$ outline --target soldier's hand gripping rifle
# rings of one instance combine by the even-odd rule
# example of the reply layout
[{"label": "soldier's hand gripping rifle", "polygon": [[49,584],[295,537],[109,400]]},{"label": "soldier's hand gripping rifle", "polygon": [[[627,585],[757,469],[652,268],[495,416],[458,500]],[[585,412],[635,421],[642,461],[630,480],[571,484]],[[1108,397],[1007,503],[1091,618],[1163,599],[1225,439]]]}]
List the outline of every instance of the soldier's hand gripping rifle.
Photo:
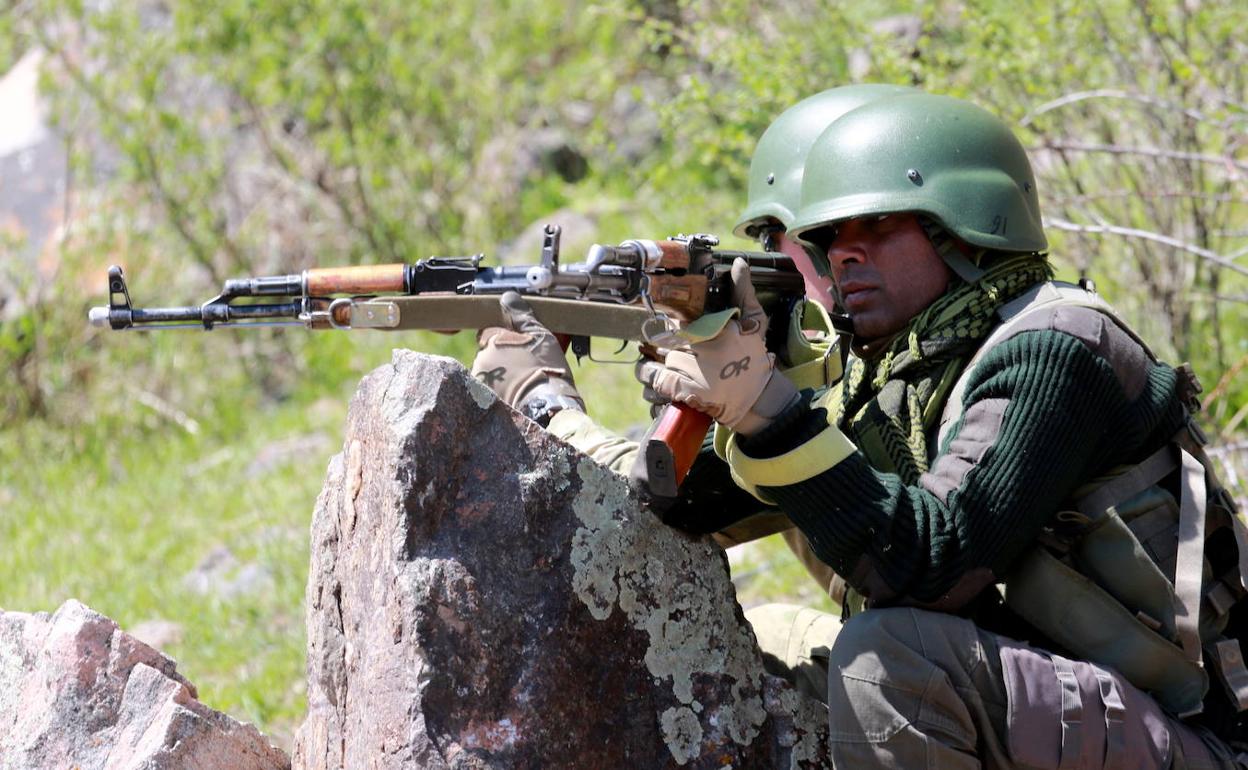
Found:
[{"label": "soldier's hand gripping rifle", "polygon": [[[764,304],[803,294],[803,280],[790,259],[780,254],[719,250],[717,238],[707,235],[678,236],[667,240],[628,240],[617,246],[592,245],[584,263],[559,264],[560,227],[547,226],[539,264],[493,267],[482,265],[482,254],[469,257],[431,257],[414,263],[310,269],[297,274],[227,280],[219,295],[196,307],[134,308],[121,267],[109,267],[109,306],[90,309],[91,324],[116,330],[300,325],[312,329],[432,330],[475,329],[505,325],[497,297],[508,290],[524,294],[539,321],[556,334],[568,338],[578,358],[589,355],[589,337],[597,336],[671,347],[673,326],[725,308],[731,302],[730,266],[738,256],[750,261],[752,280]],[[711,419],[685,405],[668,406],[645,442],[636,473],[655,495],[673,497],[697,454]]]}]

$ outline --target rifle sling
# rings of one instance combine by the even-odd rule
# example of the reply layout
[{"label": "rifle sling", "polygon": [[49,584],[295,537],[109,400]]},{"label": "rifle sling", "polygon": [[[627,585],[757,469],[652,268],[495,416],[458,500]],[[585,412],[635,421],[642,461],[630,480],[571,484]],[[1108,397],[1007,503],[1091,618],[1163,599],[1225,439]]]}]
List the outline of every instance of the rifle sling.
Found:
[{"label": "rifle sling", "polygon": [[[642,341],[642,325],[653,316],[642,306],[531,296],[525,296],[526,301],[533,307],[536,318],[554,333]],[[386,327],[392,330],[431,330],[476,329],[504,325],[498,297],[491,295],[447,295],[387,296],[369,301],[394,303],[400,313],[397,324]]]}]

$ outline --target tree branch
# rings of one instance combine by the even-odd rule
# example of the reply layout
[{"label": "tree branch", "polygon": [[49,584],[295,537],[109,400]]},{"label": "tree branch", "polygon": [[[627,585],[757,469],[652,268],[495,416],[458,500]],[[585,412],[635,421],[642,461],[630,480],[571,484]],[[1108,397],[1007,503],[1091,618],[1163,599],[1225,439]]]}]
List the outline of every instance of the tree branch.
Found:
[{"label": "tree branch", "polygon": [[1248,171],[1248,162],[1239,161],[1228,156],[1200,153],[1183,152],[1143,147],[1130,147],[1118,145],[1095,144],[1049,141],[1042,145],[1030,148],[1032,150],[1069,151],[1126,155],[1136,155],[1207,163],[1232,167],[1241,171]]},{"label": "tree branch", "polygon": [[1060,219],[1046,218],[1044,222],[1045,226],[1065,231],[1092,234],[1108,234],[1140,239],[1158,243],[1193,254],[1239,274],[1248,276],[1248,268],[1236,264],[1227,257],[1196,245],[1185,242],[1173,237],[1149,231],[1107,224],[1095,225],[1083,225]]},{"label": "tree branch", "polygon": [[1130,100],[1172,112],[1178,112],[1196,121],[1212,122],[1222,126],[1225,121],[1213,121],[1201,111],[1143,94],[1135,93],[1120,89],[1096,89],[1071,93],[1042,104],[1026,113],[1020,121],[1020,126],[1027,126],[1037,117],[1050,111],[1083,101],[1108,98]]},{"label": "tree branch", "polygon": [[1131,190],[1119,190],[1083,195],[1049,195],[1047,199],[1059,203],[1085,203],[1102,200],[1129,199],[1195,199],[1218,203],[1225,203],[1248,204],[1248,196],[1238,196],[1227,193],[1205,193],[1177,190],[1151,192],[1143,192]]}]

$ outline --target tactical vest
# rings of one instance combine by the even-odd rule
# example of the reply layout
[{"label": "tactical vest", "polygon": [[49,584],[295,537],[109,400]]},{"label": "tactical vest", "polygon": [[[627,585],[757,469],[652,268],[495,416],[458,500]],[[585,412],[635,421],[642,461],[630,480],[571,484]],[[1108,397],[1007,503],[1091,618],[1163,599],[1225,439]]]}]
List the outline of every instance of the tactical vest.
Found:
[{"label": "tactical vest", "polygon": [[[1248,591],[1248,535],[1231,495],[1219,482],[1203,448],[1208,441],[1194,420],[1200,387],[1189,367],[1180,368],[1179,391],[1187,413],[1187,423],[1172,439],[1139,464],[1118,467],[1078,488],[1042,535],[1040,544],[1022,557],[1003,579],[1005,603],[1032,626],[1075,656],[1114,668],[1135,686],[1150,693],[1169,711],[1183,718],[1201,713],[1212,669],[1234,713],[1248,710],[1248,679],[1239,640],[1223,636],[1232,609]],[[1089,308],[1108,317],[1156,360],[1151,351],[1101,298],[1078,286],[1049,281],[1004,305],[998,312],[1001,322],[970,360],[952,389],[940,421],[939,447],[959,420],[970,373],[989,350],[1026,328],[1026,321],[1061,307]]]}]

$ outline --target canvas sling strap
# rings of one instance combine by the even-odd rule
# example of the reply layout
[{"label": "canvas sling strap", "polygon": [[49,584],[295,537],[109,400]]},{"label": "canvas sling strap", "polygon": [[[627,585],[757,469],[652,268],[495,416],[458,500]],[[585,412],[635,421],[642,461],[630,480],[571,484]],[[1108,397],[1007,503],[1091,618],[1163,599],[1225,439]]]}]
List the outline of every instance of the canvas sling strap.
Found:
[{"label": "canvas sling strap", "polygon": [[1199,621],[1204,555],[1206,512],[1206,488],[1204,468],[1197,459],[1185,450],[1180,449],[1182,463],[1180,513],[1178,535],[1178,552],[1175,577],[1176,611],[1176,625],[1181,645],[1187,657],[1194,661],[1201,659],[1202,653],[1199,632]]}]

